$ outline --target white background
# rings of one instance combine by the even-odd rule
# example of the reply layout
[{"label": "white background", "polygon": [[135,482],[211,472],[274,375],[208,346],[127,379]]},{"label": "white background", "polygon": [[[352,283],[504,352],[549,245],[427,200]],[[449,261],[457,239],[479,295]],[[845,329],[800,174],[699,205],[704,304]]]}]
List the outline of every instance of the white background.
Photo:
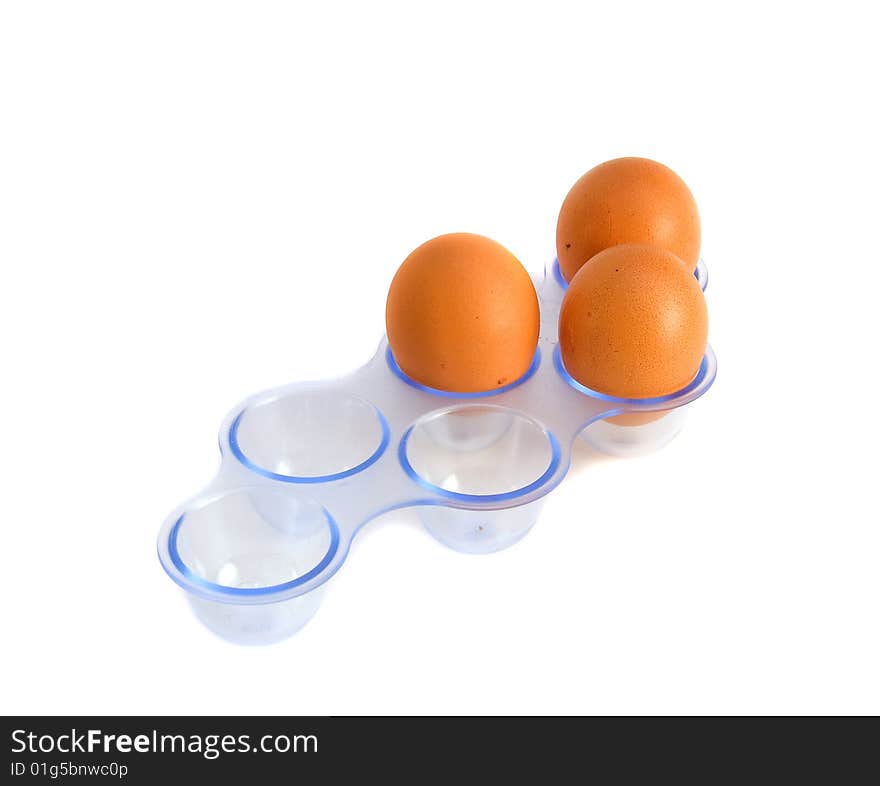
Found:
[{"label": "white background", "polygon": [[[866,4],[688,4],[567,3],[315,4],[145,2],[5,3],[0,12],[0,335],[3,371],[0,710],[13,713],[859,713],[880,712],[880,541],[874,491],[877,482],[878,196],[877,47]],[[477,231],[503,242],[533,271],[552,256],[557,209],[573,181],[594,164],[619,155],[647,155],[669,164],[690,184],[702,211],[712,342],[721,363],[717,384],[694,408],[685,432],[662,453],[630,461],[597,459],[584,448],[527,539],[485,558],[455,554],[428,537],[411,513],[390,514],[364,530],[312,623],[282,645],[254,649],[226,644],[202,628],[155,558],[155,535],[166,513],[209,481],[217,466],[216,430],[228,409],[249,393],[290,381],[341,374],[370,358],[383,331],[385,291],[398,264],[421,241],[446,231]]]}]

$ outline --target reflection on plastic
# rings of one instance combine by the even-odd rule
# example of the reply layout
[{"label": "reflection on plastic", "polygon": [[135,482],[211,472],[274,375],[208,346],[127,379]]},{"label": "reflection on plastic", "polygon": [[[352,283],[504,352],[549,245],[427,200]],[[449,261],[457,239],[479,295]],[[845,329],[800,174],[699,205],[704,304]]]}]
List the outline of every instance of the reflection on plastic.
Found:
[{"label": "reflection on plastic", "polygon": [[582,437],[594,448],[609,455],[625,458],[630,458],[649,454],[662,448],[678,435],[684,425],[687,407],[685,406],[670,411],[653,421],[637,426],[618,425],[607,420],[601,420],[592,424],[582,432]]}]

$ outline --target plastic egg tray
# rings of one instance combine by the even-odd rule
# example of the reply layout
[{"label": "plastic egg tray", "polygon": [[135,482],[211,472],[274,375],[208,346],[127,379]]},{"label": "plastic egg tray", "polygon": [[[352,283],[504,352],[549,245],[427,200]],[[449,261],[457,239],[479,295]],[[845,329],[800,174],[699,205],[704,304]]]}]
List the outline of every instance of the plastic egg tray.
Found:
[{"label": "plastic egg tray", "polygon": [[[566,374],[557,346],[557,317],[566,285],[554,259],[536,285],[541,307],[541,334],[533,362],[523,377],[502,388],[478,394],[459,394],[429,389],[410,379],[398,368],[384,338],[371,362],[352,374],[339,380],[291,384],[250,397],[229,413],[220,431],[221,466],[215,478],[203,491],[169,515],[158,538],[158,554],[165,571],[185,592],[202,623],[225,639],[257,645],[281,640],[298,630],[317,610],[325,584],[345,562],[355,535],[368,521],[395,508],[416,507],[426,529],[439,541],[462,552],[485,553],[504,548],[521,539],[536,522],[545,497],[567,474],[573,442],[582,435],[597,449],[616,455],[633,455],[658,449],[679,432],[683,408],[706,392],[716,378],[716,360],[708,346],[696,379],[674,395],[651,399],[618,399],[589,390]],[[605,420],[623,413],[669,410],[666,415],[642,426],[619,426]],[[694,272],[704,290],[708,279],[702,261]]]}]

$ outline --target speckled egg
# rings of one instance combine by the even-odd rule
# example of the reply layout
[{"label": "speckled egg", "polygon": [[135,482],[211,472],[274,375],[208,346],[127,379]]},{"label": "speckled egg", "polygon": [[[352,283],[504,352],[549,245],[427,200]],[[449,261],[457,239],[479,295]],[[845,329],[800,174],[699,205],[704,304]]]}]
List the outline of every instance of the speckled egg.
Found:
[{"label": "speckled egg", "polygon": [[567,281],[571,281],[580,268],[600,251],[619,244],[633,243],[655,245],[676,255],[692,273],[698,261],[701,237],[700,220],[696,204],[688,187],[676,173],[664,165],[646,158],[628,157],[608,161],[590,170],[577,181],[564,200],[557,222],[557,255],[561,272]]},{"label": "speckled egg", "polygon": [[598,253],[573,278],[562,302],[559,320],[559,346],[564,366],[570,375],[585,386],[608,395],[630,398],[658,397],[674,393],[688,385],[698,372],[707,344],[708,316],[704,296],[695,278],[674,254],[654,246],[627,244],[612,247]]},{"label": "speckled egg", "polygon": [[499,243],[477,234],[455,233],[437,237],[416,248],[401,265],[390,286],[386,304],[386,326],[388,342],[395,360],[403,372],[415,381],[432,388],[460,393],[481,392],[506,386],[525,374],[532,362],[537,346],[540,319],[537,296],[530,276],[516,257]]}]

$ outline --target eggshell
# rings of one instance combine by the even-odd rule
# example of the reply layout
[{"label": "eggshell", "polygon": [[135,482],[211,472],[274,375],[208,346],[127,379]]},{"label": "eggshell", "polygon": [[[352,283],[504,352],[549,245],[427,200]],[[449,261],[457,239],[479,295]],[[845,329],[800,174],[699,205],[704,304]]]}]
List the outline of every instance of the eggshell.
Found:
[{"label": "eggshell", "polygon": [[392,354],[402,371],[417,382],[436,389],[463,393],[485,391],[505,386],[522,376],[530,367],[537,345],[540,319],[537,296],[531,278],[516,257],[495,241],[477,234],[455,233],[436,237],[414,250],[401,265],[391,284],[386,304],[386,331]]},{"label": "eggshell", "polygon": [[617,397],[644,398],[669,395],[685,387],[697,374],[705,351],[708,329],[708,316],[704,296],[695,278],[676,256],[657,247],[629,244],[609,248],[596,255],[575,275],[563,298],[559,321],[559,345],[564,366],[571,376],[593,390]]},{"label": "eggshell", "polygon": [[615,245],[630,243],[656,245],[677,255],[692,273],[698,262],[701,236],[700,221],[696,203],[688,187],[675,172],[662,164],[645,158],[629,157],[608,161],[590,170],[577,181],[564,200],[557,223],[557,255],[561,273],[570,282],[579,269],[598,252]]}]

